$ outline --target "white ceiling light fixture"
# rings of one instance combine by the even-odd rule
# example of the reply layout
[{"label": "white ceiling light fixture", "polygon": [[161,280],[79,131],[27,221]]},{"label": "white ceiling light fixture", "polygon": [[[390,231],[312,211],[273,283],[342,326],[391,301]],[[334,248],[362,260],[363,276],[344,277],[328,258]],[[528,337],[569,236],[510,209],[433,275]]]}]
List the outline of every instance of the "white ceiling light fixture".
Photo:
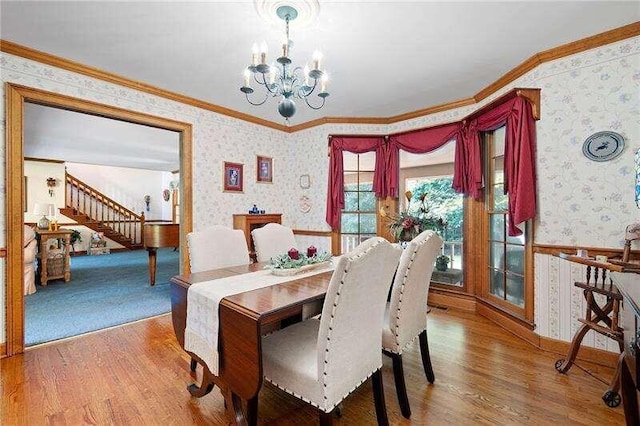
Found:
[{"label": "white ceiling light fixture", "polygon": [[[276,59],[277,63],[267,64],[267,43],[263,41],[259,47],[255,42],[252,51],[252,63],[244,70],[244,85],[239,89],[244,93],[249,103],[256,106],[262,105],[271,97],[280,97],[278,111],[289,125],[289,120],[296,112],[295,98],[302,100],[312,109],[317,110],[323,107],[328,96],[327,88],[328,76],[326,72],[322,70],[322,54],[318,51],[313,53],[311,69],[307,64],[304,68],[294,65],[290,57],[293,42],[289,36],[289,30],[290,22],[296,19],[299,15],[297,7],[281,2],[257,1],[256,7],[260,15],[269,10],[270,6],[276,5],[275,15],[286,23],[286,37],[282,43],[281,56]],[[313,20],[318,10],[317,1],[313,1],[304,4],[303,16],[306,25]],[[251,95],[256,91],[251,87],[253,83],[264,90],[264,99],[255,101]],[[308,99],[314,93],[319,99]]]}]

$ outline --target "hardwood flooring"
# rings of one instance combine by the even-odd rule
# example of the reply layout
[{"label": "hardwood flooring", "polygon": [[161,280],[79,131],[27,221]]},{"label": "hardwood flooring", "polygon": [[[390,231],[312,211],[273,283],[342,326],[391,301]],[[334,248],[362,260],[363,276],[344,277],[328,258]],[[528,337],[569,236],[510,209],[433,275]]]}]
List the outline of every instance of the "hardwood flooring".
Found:
[{"label": "hardwood flooring", "polygon": [[[168,315],[28,350],[25,354],[0,360],[1,394],[0,425],[52,425],[106,424],[189,425],[226,424],[222,397],[218,389],[201,399],[191,398],[185,388],[194,381],[189,371],[189,359],[176,342]],[[404,356],[404,368],[412,414],[411,421],[402,418],[396,397],[390,358],[384,357],[383,375],[388,416],[392,425],[547,424],[619,425],[625,423],[622,408],[607,408],[600,398],[613,374],[613,369],[579,362],[565,376],[555,372],[554,363],[559,356],[536,349],[480,316],[460,312],[432,309],[429,319],[428,338],[436,380],[431,386],[424,377],[417,340]],[[260,425],[302,425],[317,424],[317,414],[311,407],[269,386],[265,386],[259,396]],[[343,402],[343,417],[333,423],[341,425],[375,425],[375,413],[370,382]]]}]

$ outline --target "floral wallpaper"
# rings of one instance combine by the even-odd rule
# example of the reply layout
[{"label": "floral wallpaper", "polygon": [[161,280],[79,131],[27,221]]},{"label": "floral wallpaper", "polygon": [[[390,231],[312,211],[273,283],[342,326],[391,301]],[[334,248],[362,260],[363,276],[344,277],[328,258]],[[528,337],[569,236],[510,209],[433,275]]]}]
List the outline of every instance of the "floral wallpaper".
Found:
[{"label": "floral wallpaper", "polygon": [[[535,225],[535,243],[546,244],[621,247],[624,225],[638,219],[640,210],[635,206],[635,176],[634,154],[640,147],[640,37],[636,37],[541,65],[476,105],[441,112],[390,125],[332,124],[288,134],[7,54],[0,53],[0,81],[10,82],[190,123],[193,127],[193,209],[195,230],[215,222],[231,226],[231,213],[246,212],[253,204],[269,212],[283,212],[283,223],[297,229],[324,231],[330,230],[324,220],[328,164],[327,136],[331,134],[387,134],[456,121],[515,87],[542,88],[542,118],[537,124],[537,152],[539,215]],[[583,308],[580,294],[569,283],[582,272],[566,262],[548,256],[535,255],[535,321],[539,335],[569,341],[578,323],[576,319]],[[593,163],[581,154],[582,141],[591,134],[602,130],[612,130],[624,135],[627,146],[620,157],[606,163]],[[245,185],[243,194],[222,193],[222,161],[244,163]],[[273,184],[256,184],[256,154],[273,157]],[[4,319],[5,281],[4,260],[0,264],[0,343],[5,341]],[[300,236],[301,245],[309,245],[315,241],[319,249],[328,249],[328,239]],[[6,213],[4,207],[0,211],[0,246],[6,245]],[[3,160],[0,169],[0,205],[5,206],[5,170]],[[610,343],[590,336],[588,344],[612,350]],[[301,188],[298,181],[303,174],[310,175],[310,188]],[[5,134],[4,102],[0,108],[0,126]],[[0,143],[0,158],[5,160],[5,145]]]}]

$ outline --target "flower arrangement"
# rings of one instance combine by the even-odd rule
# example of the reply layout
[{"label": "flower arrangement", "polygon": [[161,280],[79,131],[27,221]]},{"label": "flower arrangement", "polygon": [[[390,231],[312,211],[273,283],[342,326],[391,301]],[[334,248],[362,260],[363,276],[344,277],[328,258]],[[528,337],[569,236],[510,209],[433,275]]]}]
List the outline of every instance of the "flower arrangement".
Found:
[{"label": "flower arrangement", "polygon": [[389,215],[389,229],[396,239],[400,241],[410,241],[423,231],[428,230],[443,231],[446,226],[445,221],[441,218],[435,217],[429,214],[429,209],[426,200],[426,194],[422,194],[419,198],[420,204],[417,214],[410,213],[410,206],[413,195],[411,191],[406,191],[405,196],[407,200],[407,210],[396,215]]},{"label": "flower arrangement", "polygon": [[288,253],[276,256],[271,258],[266,268],[273,269],[296,269],[305,266],[317,264],[329,261],[332,255],[326,252],[321,253],[317,253],[317,249],[313,246],[311,246],[307,249],[307,253],[300,253],[297,249],[293,248],[288,251]]}]

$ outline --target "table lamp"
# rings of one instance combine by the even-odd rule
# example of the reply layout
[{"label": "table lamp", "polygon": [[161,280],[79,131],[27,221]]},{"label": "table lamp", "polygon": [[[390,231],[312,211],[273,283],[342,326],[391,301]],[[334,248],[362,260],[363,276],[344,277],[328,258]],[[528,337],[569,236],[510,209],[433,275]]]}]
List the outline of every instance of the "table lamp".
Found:
[{"label": "table lamp", "polygon": [[55,212],[55,205],[51,204],[36,203],[34,207],[34,215],[43,215],[41,219],[37,223],[37,227],[40,229],[48,229],[50,222],[46,215],[53,216]]}]

